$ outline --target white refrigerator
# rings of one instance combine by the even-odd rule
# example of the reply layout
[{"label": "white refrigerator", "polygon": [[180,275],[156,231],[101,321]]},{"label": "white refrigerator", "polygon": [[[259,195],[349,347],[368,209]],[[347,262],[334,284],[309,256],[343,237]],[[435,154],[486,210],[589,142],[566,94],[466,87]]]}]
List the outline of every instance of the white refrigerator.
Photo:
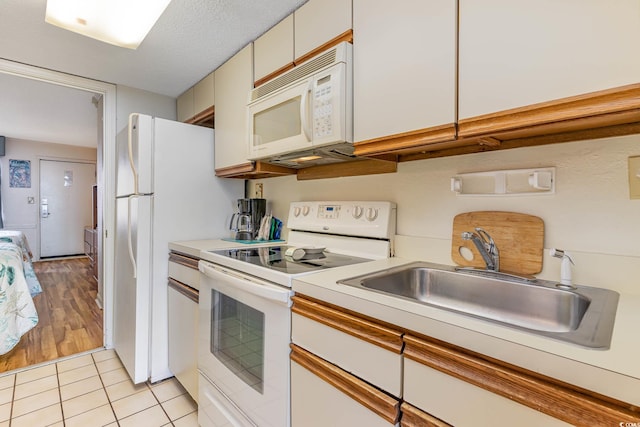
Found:
[{"label": "white refrigerator", "polygon": [[168,360],[168,241],[218,238],[227,236],[229,220],[238,198],[244,197],[244,181],[216,178],[214,168],[214,130],[206,128],[133,113],[129,118],[128,138],[119,138],[117,144],[117,166],[114,313],[113,343],[117,353],[134,383],[140,383],[149,379],[153,382],[171,377]]}]

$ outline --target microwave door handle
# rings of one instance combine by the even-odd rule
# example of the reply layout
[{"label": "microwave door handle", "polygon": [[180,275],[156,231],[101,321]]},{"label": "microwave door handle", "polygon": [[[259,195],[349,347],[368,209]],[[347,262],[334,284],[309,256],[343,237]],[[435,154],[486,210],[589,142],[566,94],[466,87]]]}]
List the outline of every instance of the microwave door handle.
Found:
[{"label": "microwave door handle", "polygon": [[300,107],[300,113],[302,129],[307,141],[312,141],[311,137],[310,133],[311,133],[309,126],[309,120],[308,96],[311,92],[313,85],[313,81],[310,81],[302,96]]}]

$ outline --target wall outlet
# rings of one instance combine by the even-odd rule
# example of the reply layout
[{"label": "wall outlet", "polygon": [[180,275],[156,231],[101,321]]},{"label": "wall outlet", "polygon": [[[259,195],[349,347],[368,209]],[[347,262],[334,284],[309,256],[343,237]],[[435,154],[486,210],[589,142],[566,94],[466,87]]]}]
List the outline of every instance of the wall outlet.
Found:
[{"label": "wall outlet", "polygon": [[263,183],[255,183],[254,186],[254,197],[257,198],[263,198]]},{"label": "wall outlet", "polygon": [[628,157],[628,167],[629,185],[629,189],[630,199],[640,199],[640,156]]}]

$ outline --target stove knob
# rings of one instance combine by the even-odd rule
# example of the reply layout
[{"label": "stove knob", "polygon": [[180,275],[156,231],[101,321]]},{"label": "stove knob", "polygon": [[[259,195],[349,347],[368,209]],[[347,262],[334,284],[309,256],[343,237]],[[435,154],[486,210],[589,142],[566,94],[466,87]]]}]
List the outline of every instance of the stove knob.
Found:
[{"label": "stove knob", "polygon": [[362,217],[364,210],[362,207],[363,206],[354,206],[352,212],[352,216],[356,219],[360,219],[358,218]]},{"label": "stove knob", "polygon": [[378,210],[374,208],[367,208],[366,215],[365,215],[367,220],[369,221],[373,221],[377,218],[378,214]]},{"label": "stove knob", "polygon": [[295,217],[298,217],[299,216],[301,212],[301,208],[297,206],[295,207],[294,208],[294,212],[293,212]]},{"label": "stove knob", "polygon": [[307,216],[309,214],[310,210],[309,206],[305,206],[302,208],[302,212],[303,216]]}]

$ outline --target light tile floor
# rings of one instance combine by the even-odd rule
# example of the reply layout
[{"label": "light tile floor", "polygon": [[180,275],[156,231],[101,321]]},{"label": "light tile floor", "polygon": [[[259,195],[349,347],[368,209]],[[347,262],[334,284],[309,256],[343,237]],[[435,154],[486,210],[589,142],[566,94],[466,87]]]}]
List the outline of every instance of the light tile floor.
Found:
[{"label": "light tile floor", "polygon": [[0,427],[26,427],[65,426],[72,427],[115,426],[128,427],[132,426],[157,427],[165,426],[186,427],[197,427],[197,405],[174,377],[158,383],[133,385],[114,350],[103,350],[94,353],[81,355],[55,363],[26,370],[17,373],[0,376]]}]

